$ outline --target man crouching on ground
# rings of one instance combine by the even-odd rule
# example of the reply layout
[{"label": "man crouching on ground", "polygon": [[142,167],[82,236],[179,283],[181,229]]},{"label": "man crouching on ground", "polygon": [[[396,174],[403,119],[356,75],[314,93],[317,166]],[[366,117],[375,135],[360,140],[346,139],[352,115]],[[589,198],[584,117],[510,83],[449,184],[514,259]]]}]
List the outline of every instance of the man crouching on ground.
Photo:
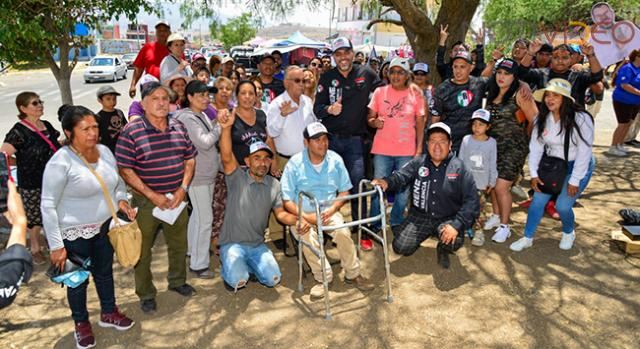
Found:
[{"label": "man crouching on ground", "polygon": [[428,153],[414,159],[392,175],[383,179],[375,179],[371,182],[384,190],[397,191],[413,182],[413,198],[407,219],[395,230],[392,245],[394,253],[406,256],[413,254],[424,240],[432,236],[438,237],[437,254],[438,263],[444,268],[450,267],[448,254],[457,251],[463,244],[465,231],[472,226],[479,214],[479,199],[472,175],[464,166],[461,160],[449,153],[452,145],[450,128],[441,121],[428,127],[427,142]]}]

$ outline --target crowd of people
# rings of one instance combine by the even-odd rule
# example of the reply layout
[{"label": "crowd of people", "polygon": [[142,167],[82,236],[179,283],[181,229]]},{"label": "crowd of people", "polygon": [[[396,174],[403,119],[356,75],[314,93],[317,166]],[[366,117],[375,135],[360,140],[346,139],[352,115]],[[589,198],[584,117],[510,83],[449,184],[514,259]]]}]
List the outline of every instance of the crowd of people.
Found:
[{"label": "crowd of people", "polygon": [[[517,40],[509,57],[496,49],[486,62],[481,40],[472,51],[464,42],[455,42],[447,52],[447,27],[442,27],[436,67],[443,83],[431,85],[429,64],[402,57],[384,63],[355,52],[349,39],[340,36],[332,42],[330,55],[314,57],[304,66],[284,63],[280,51],[260,56],[256,77],[228,57],[207,59],[197,52],[188,63],[184,58],[185,38],[172,33],[166,21],[156,24],[156,41],[145,45],[137,56],[129,96],[141,96],[129,106],[127,117],[116,105],[120,93],[108,85],[99,89],[96,97],[102,108],[96,114],[85,107],[65,105],[58,112],[65,138],[42,118],[44,103],[34,92],[21,92],[16,98],[19,122],[7,133],[1,150],[16,158],[20,194],[24,203],[31,253],[36,264],[46,263],[39,228],[44,227],[52,264],[61,267],[72,254],[89,259],[101,306],[100,326],[126,330],[135,323],[117,309],[113,277],[113,248],[106,237],[111,218],[110,203],[129,221],[136,220],[142,234],[141,257],[135,268],[135,290],[144,313],[153,313],[157,307],[151,264],[156,233],[161,229],[168,248],[168,289],[188,298],[197,291],[187,283],[187,270],[196,278],[210,279],[215,276],[209,261],[218,254],[225,288],[235,293],[253,280],[271,288],[279,284],[282,276],[278,263],[265,240],[265,230],[280,231],[288,225],[296,238],[317,246],[317,224],[340,225],[346,221],[340,211],[346,200],[331,201],[355,192],[361,180],[367,178],[383,189],[392,208],[389,221],[393,237],[390,253],[392,260],[413,254],[428,237],[437,239],[437,261],[444,268],[449,268],[449,256],[463,246],[466,237],[477,247],[484,244],[483,230],[495,229],[491,239],[502,244],[511,237],[512,188],[523,178],[527,157],[532,191],[523,236],[509,246],[515,252],[531,247],[540,220],[552,201],[563,226],[559,249],[570,250],[576,238],[573,206],[587,186],[596,164],[593,155],[594,123],[588,95],[602,94],[603,70],[591,46],[550,45],[524,39]],[[640,109],[640,52],[636,49],[617,71],[613,104],[619,124],[609,154],[619,156],[627,154],[623,144],[638,144],[625,138]],[[346,282],[365,292],[376,286],[363,276],[351,231],[345,227],[328,233],[337,247]],[[88,281],[66,290],[78,348],[90,348],[96,344],[86,306]],[[312,298],[324,297],[322,265],[318,256],[305,246],[303,254],[316,282],[309,292]],[[557,158],[566,165],[554,194],[538,168],[550,158]],[[387,205],[376,198],[368,205],[350,200],[351,218],[375,216]],[[303,202],[299,213],[298,194],[303,191],[311,193],[322,203],[319,217],[309,201]],[[171,224],[154,214],[155,209],[177,211]],[[375,248],[371,239],[357,241],[364,252]],[[328,283],[334,279],[327,265]],[[187,199],[191,208],[181,209]],[[374,232],[383,227],[372,224]]]}]

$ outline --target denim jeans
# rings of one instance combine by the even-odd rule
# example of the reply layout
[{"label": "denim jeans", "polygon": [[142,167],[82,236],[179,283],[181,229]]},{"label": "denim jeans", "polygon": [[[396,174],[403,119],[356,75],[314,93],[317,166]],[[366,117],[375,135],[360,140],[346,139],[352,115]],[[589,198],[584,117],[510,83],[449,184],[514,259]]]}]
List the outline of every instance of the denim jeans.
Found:
[{"label": "denim jeans", "polygon": [[[334,151],[339,154],[342,158],[348,171],[353,188],[350,191],[351,194],[357,193],[359,184],[364,177],[364,163],[363,140],[361,136],[342,137],[330,136],[329,149]],[[351,201],[351,213],[353,221],[358,219],[358,203],[356,198]],[[366,201],[363,200],[362,214],[362,218],[367,216]]]},{"label": "denim jeans", "polygon": [[[562,224],[562,229],[563,233],[569,234],[574,231],[575,223],[575,218],[573,210],[573,206],[580,195],[587,186],[593,173],[595,166],[595,158],[592,156],[587,172],[584,178],[580,181],[578,193],[572,197],[568,195],[567,190],[568,182],[575,163],[572,161],[568,163],[568,174],[563,186],[561,193],[557,196],[556,205],[556,209],[559,213]],[[544,214],[545,207],[548,201],[552,198],[552,194],[547,194],[540,192],[535,192],[529,209],[524,232],[525,237],[533,238],[537,228]]]},{"label": "denim jeans", "polygon": [[[106,234],[99,234],[89,239],[78,238],[72,241],[64,240],[64,245],[68,255],[72,253],[83,258],[91,257],[91,270],[100,302],[102,313],[111,313],[115,311],[116,303],[114,289],[114,284],[112,268],[114,251]],[[89,279],[76,288],[67,287],[67,297],[72,314],[72,318],[76,323],[89,321],[89,315],[87,309],[87,288]]]},{"label": "denim jeans", "polygon": [[255,275],[262,284],[269,287],[273,287],[279,283],[281,279],[281,273],[278,265],[271,251],[264,243],[254,246],[238,243],[228,243],[220,246],[220,258],[222,266],[221,276],[228,285],[237,289],[239,284],[244,281],[245,285],[249,278],[249,274]]},{"label": "denim jeans", "polygon": [[[414,158],[411,156],[396,156],[374,155],[373,161],[374,165],[374,178],[382,178],[391,175],[394,171],[398,170]],[[394,194],[395,195],[390,218],[390,225],[393,227],[401,224],[404,220],[404,212],[408,199],[409,191],[408,187]],[[380,203],[377,195],[373,197],[371,205],[371,217],[380,214]],[[371,226],[375,229],[380,229],[380,223],[377,222]]]}]

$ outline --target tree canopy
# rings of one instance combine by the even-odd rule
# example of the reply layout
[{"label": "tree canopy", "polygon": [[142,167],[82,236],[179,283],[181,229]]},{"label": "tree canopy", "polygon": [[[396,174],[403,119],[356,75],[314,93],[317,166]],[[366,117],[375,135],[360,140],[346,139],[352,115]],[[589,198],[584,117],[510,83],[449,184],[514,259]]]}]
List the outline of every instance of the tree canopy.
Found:
[{"label": "tree canopy", "polygon": [[[519,37],[531,38],[540,31],[564,30],[571,20],[588,24],[592,23],[590,12],[592,5],[599,1],[587,0],[552,0],[540,1],[518,0],[488,0],[484,15],[485,24],[495,36],[494,44],[509,44]],[[608,2],[614,10],[617,17],[632,20],[639,15],[640,0],[609,0]]]},{"label": "tree canopy", "polygon": [[210,25],[211,36],[220,40],[223,45],[228,51],[232,46],[241,45],[245,42],[255,37],[257,30],[260,25],[260,19],[254,19],[250,13],[243,13],[242,15],[231,19],[224,24],[221,24],[217,21],[213,21]]}]

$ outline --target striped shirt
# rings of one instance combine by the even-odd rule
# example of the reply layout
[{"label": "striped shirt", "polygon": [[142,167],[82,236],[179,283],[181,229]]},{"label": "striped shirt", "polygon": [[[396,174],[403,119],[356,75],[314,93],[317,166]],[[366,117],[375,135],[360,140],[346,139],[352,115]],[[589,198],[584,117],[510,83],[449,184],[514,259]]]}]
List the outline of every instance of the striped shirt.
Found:
[{"label": "striped shirt", "polygon": [[153,190],[160,193],[166,193],[173,192],[179,188],[182,183],[184,172],[184,161],[195,157],[197,152],[189,138],[186,129],[182,123],[170,117],[168,119],[168,128],[163,132],[157,129],[143,116],[132,121],[125,126],[117,142],[116,151],[117,164],[121,168],[128,168],[133,169],[143,182]]}]

